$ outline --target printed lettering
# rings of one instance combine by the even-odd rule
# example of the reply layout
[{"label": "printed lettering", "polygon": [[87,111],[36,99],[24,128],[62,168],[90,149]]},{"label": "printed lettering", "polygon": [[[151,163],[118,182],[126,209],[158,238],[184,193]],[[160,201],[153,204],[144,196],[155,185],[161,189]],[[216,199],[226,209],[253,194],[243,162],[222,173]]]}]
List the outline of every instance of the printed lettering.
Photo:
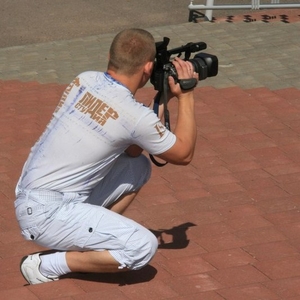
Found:
[{"label": "printed lettering", "polygon": [[95,102],[96,98],[91,95],[91,94],[87,92],[83,97],[75,106],[75,108],[76,108],[82,112],[86,112],[84,111],[89,107]]},{"label": "printed lettering", "polygon": [[110,107],[105,115],[108,117],[106,118],[111,118],[115,120],[119,117],[118,113],[114,110],[111,108]]},{"label": "printed lettering", "polygon": [[74,86],[74,85],[78,87],[80,85],[80,81],[78,77],[76,77],[67,87],[64,92],[55,110],[56,113],[63,105],[69,94]]},{"label": "printed lettering", "polygon": [[80,85],[80,81],[79,77],[76,77],[73,81],[72,83],[77,87],[81,86]]},{"label": "printed lettering", "polygon": [[161,138],[162,137],[163,137],[165,131],[165,127],[160,123],[157,123],[155,126],[156,131],[157,131]]},{"label": "printed lettering", "polygon": [[119,116],[117,112],[112,108],[107,105],[106,103],[92,95],[91,93],[87,92],[83,97],[75,106],[75,108],[82,112],[82,113],[90,115],[91,119],[93,120],[102,126],[106,123],[109,118],[116,120]]}]

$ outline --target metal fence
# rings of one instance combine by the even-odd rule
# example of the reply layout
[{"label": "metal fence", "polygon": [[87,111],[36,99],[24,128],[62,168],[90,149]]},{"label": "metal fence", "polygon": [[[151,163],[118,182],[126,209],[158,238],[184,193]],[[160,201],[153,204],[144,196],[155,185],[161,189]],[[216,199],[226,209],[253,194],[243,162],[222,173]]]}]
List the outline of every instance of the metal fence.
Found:
[{"label": "metal fence", "polygon": [[206,0],[206,4],[194,4],[194,0],[191,0],[188,8],[190,12],[189,15],[189,21],[192,22],[195,18],[195,14],[199,16],[199,11],[205,11],[204,15],[205,19],[211,21],[212,19],[212,14],[213,10],[230,10],[234,9],[257,10],[262,9],[283,8],[300,8],[300,1],[297,3],[280,3],[280,0],[272,0],[267,4],[262,4],[260,0],[251,0],[251,4],[232,4],[218,5],[214,4],[214,0]]}]

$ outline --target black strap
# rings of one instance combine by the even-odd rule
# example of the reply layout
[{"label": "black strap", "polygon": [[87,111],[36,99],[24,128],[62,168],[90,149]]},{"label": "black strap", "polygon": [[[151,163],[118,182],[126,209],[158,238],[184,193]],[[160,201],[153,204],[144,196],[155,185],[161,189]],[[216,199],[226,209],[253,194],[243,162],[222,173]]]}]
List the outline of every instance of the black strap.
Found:
[{"label": "black strap", "polygon": [[[158,115],[159,111],[159,108],[160,100],[163,93],[164,111],[164,115],[165,127],[170,131],[171,131],[170,122],[169,111],[167,107],[168,99],[168,77],[167,72],[164,72],[164,77],[163,92],[161,91],[159,91],[156,95],[154,99],[154,104],[153,108],[155,113]],[[156,166],[161,167],[165,166],[168,162],[161,163],[156,160],[152,154],[149,154],[151,160]]]}]

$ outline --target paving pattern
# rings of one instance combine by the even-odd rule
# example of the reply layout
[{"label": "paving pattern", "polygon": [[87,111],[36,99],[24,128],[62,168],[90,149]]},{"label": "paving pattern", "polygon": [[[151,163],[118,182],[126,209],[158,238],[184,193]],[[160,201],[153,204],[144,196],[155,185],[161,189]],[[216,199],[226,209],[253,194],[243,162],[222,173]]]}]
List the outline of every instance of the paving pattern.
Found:
[{"label": "paving pattern", "polygon": [[[220,19],[213,22],[187,23],[169,26],[148,28],[158,41],[165,36],[171,37],[171,48],[192,41],[205,41],[208,46],[207,51],[218,56],[220,65],[219,76],[201,81],[195,91],[198,138],[194,161],[186,167],[168,165],[162,168],[153,167],[153,176],[125,214],[152,230],[160,241],[159,251],[149,266],[139,271],[120,274],[74,274],[57,282],[28,286],[19,271],[20,258],[27,253],[46,250],[22,239],[14,214],[13,203],[15,185],[30,148],[44,129],[66,85],[78,73],[89,69],[104,70],[106,66],[106,54],[113,35],[105,34],[96,36],[0,49],[0,107],[2,112],[0,130],[0,299],[11,300],[57,299],[62,300],[109,299],[236,300],[278,300],[300,300],[300,121],[300,26],[299,9],[268,12],[270,22],[261,21],[261,14],[252,15],[250,23],[242,16]],[[145,103],[155,95],[150,85],[138,92],[137,98]],[[171,126],[176,123],[176,101],[170,102]],[[279,15],[288,15],[289,23],[282,20]]]}]

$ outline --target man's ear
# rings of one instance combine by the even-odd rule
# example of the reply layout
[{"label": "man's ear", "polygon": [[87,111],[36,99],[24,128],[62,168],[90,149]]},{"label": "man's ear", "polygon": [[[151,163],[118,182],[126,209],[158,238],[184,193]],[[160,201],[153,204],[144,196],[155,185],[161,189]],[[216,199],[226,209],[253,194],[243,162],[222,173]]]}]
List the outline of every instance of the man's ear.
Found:
[{"label": "man's ear", "polygon": [[144,67],[144,73],[149,76],[152,74],[154,64],[151,60],[150,62],[147,62]]}]

